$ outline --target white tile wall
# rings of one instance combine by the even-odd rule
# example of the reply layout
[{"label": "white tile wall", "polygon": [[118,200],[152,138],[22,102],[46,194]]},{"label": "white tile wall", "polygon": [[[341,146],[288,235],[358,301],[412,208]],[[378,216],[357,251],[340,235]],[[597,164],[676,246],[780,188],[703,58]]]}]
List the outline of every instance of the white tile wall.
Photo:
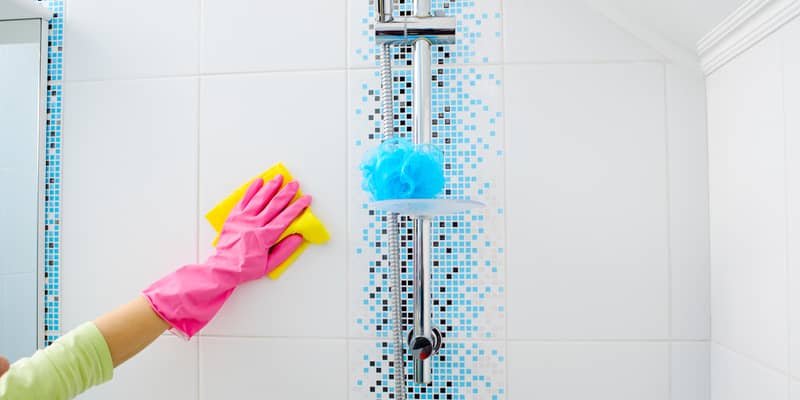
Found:
[{"label": "white tile wall", "polygon": [[260,398],[291,399],[330,399],[339,400],[347,398],[347,348],[345,339],[318,340],[251,338],[216,338],[202,337],[201,342],[202,350],[200,360],[200,400],[209,400]]},{"label": "white tile wall", "polygon": [[708,79],[711,231],[711,270],[714,277],[711,288],[713,340],[783,371],[787,371],[787,357],[786,216],[784,162],[784,120],[782,111],[779,42],[774,37],[761,43]]},{"label": "white tile wall", "polygon": [[[345,20],[346,0],[336,0],[290,1],[278,2],[254,0],[239,1],[234,4],[225,0],[203,0],[202,18],[203,22],[201,68],[204,73],[287,70],[326,69],[341,69],[345,68],[346,28]],[[324,45],[319,44],[323,37]]]},{"label": "white tile wall", "polygon": [[710,369],[709,342],[676,342],[671,345],[670,377],[671,381],[671,400],[708,400],[710,392],[710,383],[709,379]]},{"label": "white tile wall", "polygon": [[70,329],[136,296],[146,285],[183,264],[194,262],[196,256],[197,186],[196,158],[197,78],[160,79],[69,83],[65,89],[65,103],[70,103],[63,130],[71,132],[64,142],[64,165],[63,188],[63,233],[62,274],[63,328]]},{"label": "white tile wall", "polygon": [[800,198],[800,115],[795,111],[800,109],[800,45],[800,20],[796,20],[786,27],[781,37],[783,43],[784,103],[786,134],[787,175],[786,179],[788,204],[788,247],[789,309],[789,341],[791,374],[796,378],[800,379],[800,208],[797,203]]},{"label": "white tile wall", "polygon": [[507,145],[508,280],[509,337],[519,339],[599,339],[667,338],[669,321],[667,197],[663,66],[658,64],[628,64],[624,65],[516,66],[506,68]]},{"label": "white tile wall", "polygon": [[[203,78],[200,109],[200,209],[203,214],[245,181],[280,161],[299,179],[305,192],[319,196],[311,207],[330,231],[333,239],[324,246],[312,248],[303,255],[299,264],[290,268],[279,281],[264,280],[252,283],[238,291],[205,333],[219,335],[342,337],[345,333],[346,270],[345,265],[346,186],[345,179],[345,72],[310,72],[231,76]],[[200,223],[201,259],[210,254],[215,233],[201,216]],[[265,313],[265,304],[271,312]]]},{"label": "white tile wall", "polygon": [[705,83],[700,73],[690,73],[679,67],[667,66],[667,117],[668,135],[667,150],[668,154],[670,235],[671,295],[671,336],[676,339],[708,339],[710,334],[709,264],[709,250],[708,175],[704,172],[708,169],[706,128]]},{"label": "white tile wall", "polygon": [[800,381],[796,380],[793,379],[790,385],[790,399],[793,400],[800,400]]},{"label": "white tile wall", "polygon": [[139,0],[135,1],[119,0],[98,1],[94,0],[65,0],[64,53],[64,74],[66,81],[83,80],[94,80],[184,75],[194,75],[198,73],[199,31],[199,20],[200,0],[178,0],[165,2],[157,0]]},{"label": "white tile wall", "polygon": [[755,46],[712,75],[709,80],[709,132],[711,192],[712,322],[712,340],[720,345],[712,349],[712,399],[783,399],[799,397],[797,379],[800,372],[800,317],[798,252],[798,225],[800,214],[796,205],[800,191],[797,179],[800,173],[800,121],[794,111],[800,106],[800,51],[800,20],[795,20]]},{"label": "white tile wall", "polygon": [[589,399],[600,400],[668,400],[669,372],[668,366],[669,350],[666,343],[552,343],[513,341],[508,343],[509,398],[518,399],[579,400]]},{"label": "white tile wall", "polygon": [[[240,288],[200,338],[188,344],[168,336],[117,371],[116,381],[90,392],[86,398],[212,399],[263,396],[304,399],[360,397],[347,374],[353,350],[348,351],[347,288],[354,283],[347,273],[348,169],[348,85],[346,68],[372,68],[372,58],[354,52],[370,44],[358,29],[367,9],[356,1],[275,2],[203,0],[169,2],[67,0],[65,120],[63,299],[66,330],[130,298],[151,281],[182,264],[210,255],[213,232],[201,216],[239,184],[276,162],[282,160],[316,199],[312,207],[334,236],[327,246],[312,248],[278,281],[262,280]],[[669,343],[671,326],[674,339],[708,339],[708,300],[703,289],[707,268],[702,202],[705,191],[702,124],[700,81],[664,67],[661,55],[577,1],[508,1],[478,3],[474,12],[505,17],[485,19],[489,34],[475,38],[476,62],[515,64],[488,67],[505,81],[505,96],[490,97],[505,104],[507,123],[508,334],[507,365],[487,366],[487,374],[509,384],[506,398],[667,400],[706,399],[702,343]]]},{"label": "white tile wall", "polygon": [[776,370],[770,368],[748,357],[735,353],[724,347],[711,343],[711,400],[788,400],[788,389],[786,376]]},{"label": "white tile wall", "polygon": [[92,389],[80,396],[80,400],[127,399],[151,399],[194,400],[198,398],[198,374],[197,370],[198,348],[198,341],[187,342],[180,338],[173,336],[162,336],[142,352],[121,366],[115,369],[113,381]]},{"label": "white tile wall", "polygon": [[663,56],[643,44],[640,40],[597,13],[580,0],[503,0],[505,63],[561,63],[584,62],[662,60]]}]

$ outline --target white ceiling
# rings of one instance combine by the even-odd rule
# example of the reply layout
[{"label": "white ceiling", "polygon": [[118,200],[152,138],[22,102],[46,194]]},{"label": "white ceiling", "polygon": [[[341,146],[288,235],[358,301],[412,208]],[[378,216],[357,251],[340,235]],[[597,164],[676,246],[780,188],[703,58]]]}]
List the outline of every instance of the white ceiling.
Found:
[{"label": "white ceiling", "polygon": [[745,2],[747,0],[606,0],[602,2],[608,7],[612,7],[619,13],[645,27],[669,41],[692,53],[696,53],[696,44],[701,38]]}]

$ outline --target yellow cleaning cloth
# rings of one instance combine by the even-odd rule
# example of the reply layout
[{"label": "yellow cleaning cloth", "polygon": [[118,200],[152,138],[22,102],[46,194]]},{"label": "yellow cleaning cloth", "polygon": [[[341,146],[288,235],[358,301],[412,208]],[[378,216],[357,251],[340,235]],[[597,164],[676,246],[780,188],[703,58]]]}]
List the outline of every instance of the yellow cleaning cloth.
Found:
[{"label": "yellow cleaning cloth", "polygon": [[[284,262],[268,274],[268,277],[274,280],[280,277],[283,273],[311,243],[320,244],[327,242],[331,237],[322,223],[308,208],[284,231],[280,239],[292,234],[301,234],[304,240],[300,247]],[[283,176],[284,185],[294,179],[283,164],[279,163],[240,187],[206,214],[206,219],[218,234],[213,243],[216,245],[221,230],[229,214],[241,200],[252,181],[260,177],[267,183],[279,174]],[[298,192],[296,198],[300,197],[302,193]]]}]

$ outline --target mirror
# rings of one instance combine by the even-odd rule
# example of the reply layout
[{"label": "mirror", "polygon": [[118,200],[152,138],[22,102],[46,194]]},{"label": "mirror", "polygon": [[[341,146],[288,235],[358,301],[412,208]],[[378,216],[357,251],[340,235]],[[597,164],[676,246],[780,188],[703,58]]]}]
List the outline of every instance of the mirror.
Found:
[{"label": "mirror", "polygon": [[40,172],[43,168],[44,108],[42,61],[42,19],[0,20],[0,189],[0,291],[0,353],[13,362],[34,352],[38,346],[39,276],[41,255],[40,206]]}]

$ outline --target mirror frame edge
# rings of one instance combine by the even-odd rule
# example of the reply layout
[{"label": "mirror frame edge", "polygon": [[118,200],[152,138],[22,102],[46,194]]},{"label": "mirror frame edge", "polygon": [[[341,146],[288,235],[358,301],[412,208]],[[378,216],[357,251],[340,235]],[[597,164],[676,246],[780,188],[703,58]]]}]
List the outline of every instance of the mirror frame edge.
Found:
[{"label": "mirror frame edge", "polygon": [[[40,42],[39,81],[38,134],[37,141],[38,147],[37,160],[38,168],[37,175],[38,179],[37,192],[38,205],[37,216],[37,310],[36,344],[37,350],[46,347],[45,330],[45,293],[46,276],[45,254],[46,240],[45,236],[46,214],[45,200],[46,196],[47,164],[47,127],[48,115],[47,111],[48,93],[48,54],[49,18],[39,17],[40,29]],[[60,243],[57,249],[60,253]]]},{"label": "mirror frame edge", "polygon": [[[9,0],[0,6],[0,22],[5,21],[24,20],[39,21],[39,68],[37,120],[37,175],[37,217],[36,222],[37,230],[36,245],[37,249],[36,266],[36,334],[35,345],[36,349],[44,348],[49,344],[46,335],[45,291],[46,279],[46,264],[45,255],[47,243],[46,236],[46,206],[45,202],[47,182],[47,140],[49,115],[48,111],[49,61],[50,42],[49,44],[50,25],[54,14],[49,7],[49,3],[39,3],[34,0]],[[58,306],[58,320],[60,321],[61,308]],[[60,242],[56,251],[60,252]],[[60,234],[56,239],[60,241]]]}]

